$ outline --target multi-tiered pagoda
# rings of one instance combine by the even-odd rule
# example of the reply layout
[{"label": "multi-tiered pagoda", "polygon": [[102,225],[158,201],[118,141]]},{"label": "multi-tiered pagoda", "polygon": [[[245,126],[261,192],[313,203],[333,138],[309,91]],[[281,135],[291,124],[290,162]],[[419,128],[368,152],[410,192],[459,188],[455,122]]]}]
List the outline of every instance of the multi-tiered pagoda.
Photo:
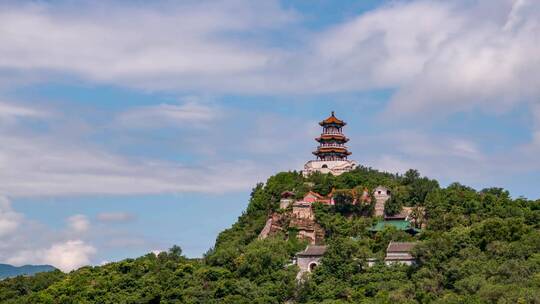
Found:
[{"label": "multi-tiered pagoda", "polygon": [[345,144],[349,139],[343,134],[342,130],[346,123],[336,117],[334,112],[332,111],[331,116],[319,123],[323,128],[321,135],[316,140],[319,144],[316,151],[312,152],[316,156],[316,160],[309,161],[304,167],[303,174],[308,175],[314,172],[330,173],[337,175],[352,170],[357,165],[353,160],[348,160],[348,156],[351,155]]}]

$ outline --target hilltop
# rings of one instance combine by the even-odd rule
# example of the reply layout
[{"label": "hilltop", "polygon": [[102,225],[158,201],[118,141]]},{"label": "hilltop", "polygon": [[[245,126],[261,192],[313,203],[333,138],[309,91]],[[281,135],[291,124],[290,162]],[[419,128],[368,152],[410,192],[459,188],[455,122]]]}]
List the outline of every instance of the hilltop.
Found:
[{"label": "hilltop", "polygon": [[[315,173],[305,177],[299,172],[281,172],[254,187],[247,208],[232,227],[220,233],[214,246],[201,259],[191,260],[184,257],[180,247],[174,246],[169,251],[94,267],[90,266],[65,274],[58,271],[38,274],[34,277],[18,277],[0,282],[0,302],[5,303],[303,303],[540,303],[540,200],[512,199],[507,191],[497,188],[478,190],[456,183],[443,188],[434,180],[422,176],[413,169],[402,175],[380,172],[370,168],[360,167],[337,176]],[[339,204],[329,205],[317,203],[313,205],[316,223],[324,230],[324,243],[328,247],[320,265],[302,281],[297,280],[298,267],[291,262],[296,253],[304,249],[309,241],[297,237],[297,230],[293,227],[263,239],[258,238],[268,219],[273,213],[280,213],[280,201],[283,191],[293,192],[296,199],[301,199],[309,190],[324,196],[345,189],[373,189],[381,184],[391,189],[394,195],[385,208],[397,209],[407,206],[422,206],[426,223],[419,234],[413,235],[389,226],[375,233],[369,229],[380,220],[358,205]],[[417,264],[412,266],[376,264],[366,268],[366,259],[372,257],[382,259],[390,241],[418,241],[413,253]]]}]

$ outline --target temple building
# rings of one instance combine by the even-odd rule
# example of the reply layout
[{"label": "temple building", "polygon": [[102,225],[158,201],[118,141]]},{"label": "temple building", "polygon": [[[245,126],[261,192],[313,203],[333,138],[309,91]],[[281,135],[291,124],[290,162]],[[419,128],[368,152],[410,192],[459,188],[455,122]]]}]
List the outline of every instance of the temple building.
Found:
[{"label": "temple building", "polygon": [[336,117],[334,112],[332,111],[331,116],[319,123],[322,126],[323,130],[321,134],[316,140],[319,144],[316,151],[312,152],[316,157],[316,159],[307,162],[304,167],[303,174],[306,176],[314,172],[330,173],[334,175],[339,175],[345,172],[348,172],[356,167],[356,162],[348,159],[351,154],[348,150],[345,144],[349,139],[343,134],[342,130],[346,123]]},{"label": "temple building", "polygon": [[411,255],[412,249],[416,246],[417,242],[395,242],[391,241],[388,246],[386,251],[385,264],[388,265],[396,264],[411,265],[415,264],[415,258]]},{"label": "temple building", "polygon": [[326,246],[316,245],[308,245],[305,250],[296,254],[296,263],[300,269],[300,270],[296,278],[300,280],[305,273],[310,273],[315,270],[316,267],[320,265],[321,259],[326,251]]},{"label": "temple building", "polygon": [[391,195],[390,190],[383,186],[379,186],[373,191],[373,195],[376,201],[374,215],[377,216],[384,216],[384,207],[386,202],[390,199]]}]

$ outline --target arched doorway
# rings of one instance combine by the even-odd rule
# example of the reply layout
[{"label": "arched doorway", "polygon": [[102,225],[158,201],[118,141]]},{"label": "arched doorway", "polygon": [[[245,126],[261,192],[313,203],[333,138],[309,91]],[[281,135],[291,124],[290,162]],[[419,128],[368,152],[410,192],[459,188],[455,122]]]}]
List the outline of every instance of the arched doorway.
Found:
[{"label": "arched doorway", "polygon": [[309,271],[312,272],[313,272],[318,265],[316,262],[313,262],[309,264]]}]

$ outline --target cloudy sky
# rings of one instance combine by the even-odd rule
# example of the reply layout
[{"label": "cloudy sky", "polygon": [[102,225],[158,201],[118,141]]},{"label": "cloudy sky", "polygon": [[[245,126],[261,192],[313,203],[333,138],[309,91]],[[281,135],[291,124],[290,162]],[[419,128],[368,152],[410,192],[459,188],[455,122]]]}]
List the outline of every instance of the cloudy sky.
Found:
[{"label": "cloudy sky", "polygon": [[15,264],[52,264],[64,270],[131,257],[179,244],[188,256],[199,256],[211,246],[218,232],[231,225],[246,206],[251,187],[277,171],[299,169],[311,156],[319,121],[333,111],[349,123],[346,129],[356,162],[395,173],[414,167],[445,185],[456,180],[477,188],[492,186],[508,188],[514,197],[540,198],[540,6],[537,0],[371,1],[290,0],[286,1],[141,1],[50,1],[2,1],[0,5],[0,230],[0,262]]}]

